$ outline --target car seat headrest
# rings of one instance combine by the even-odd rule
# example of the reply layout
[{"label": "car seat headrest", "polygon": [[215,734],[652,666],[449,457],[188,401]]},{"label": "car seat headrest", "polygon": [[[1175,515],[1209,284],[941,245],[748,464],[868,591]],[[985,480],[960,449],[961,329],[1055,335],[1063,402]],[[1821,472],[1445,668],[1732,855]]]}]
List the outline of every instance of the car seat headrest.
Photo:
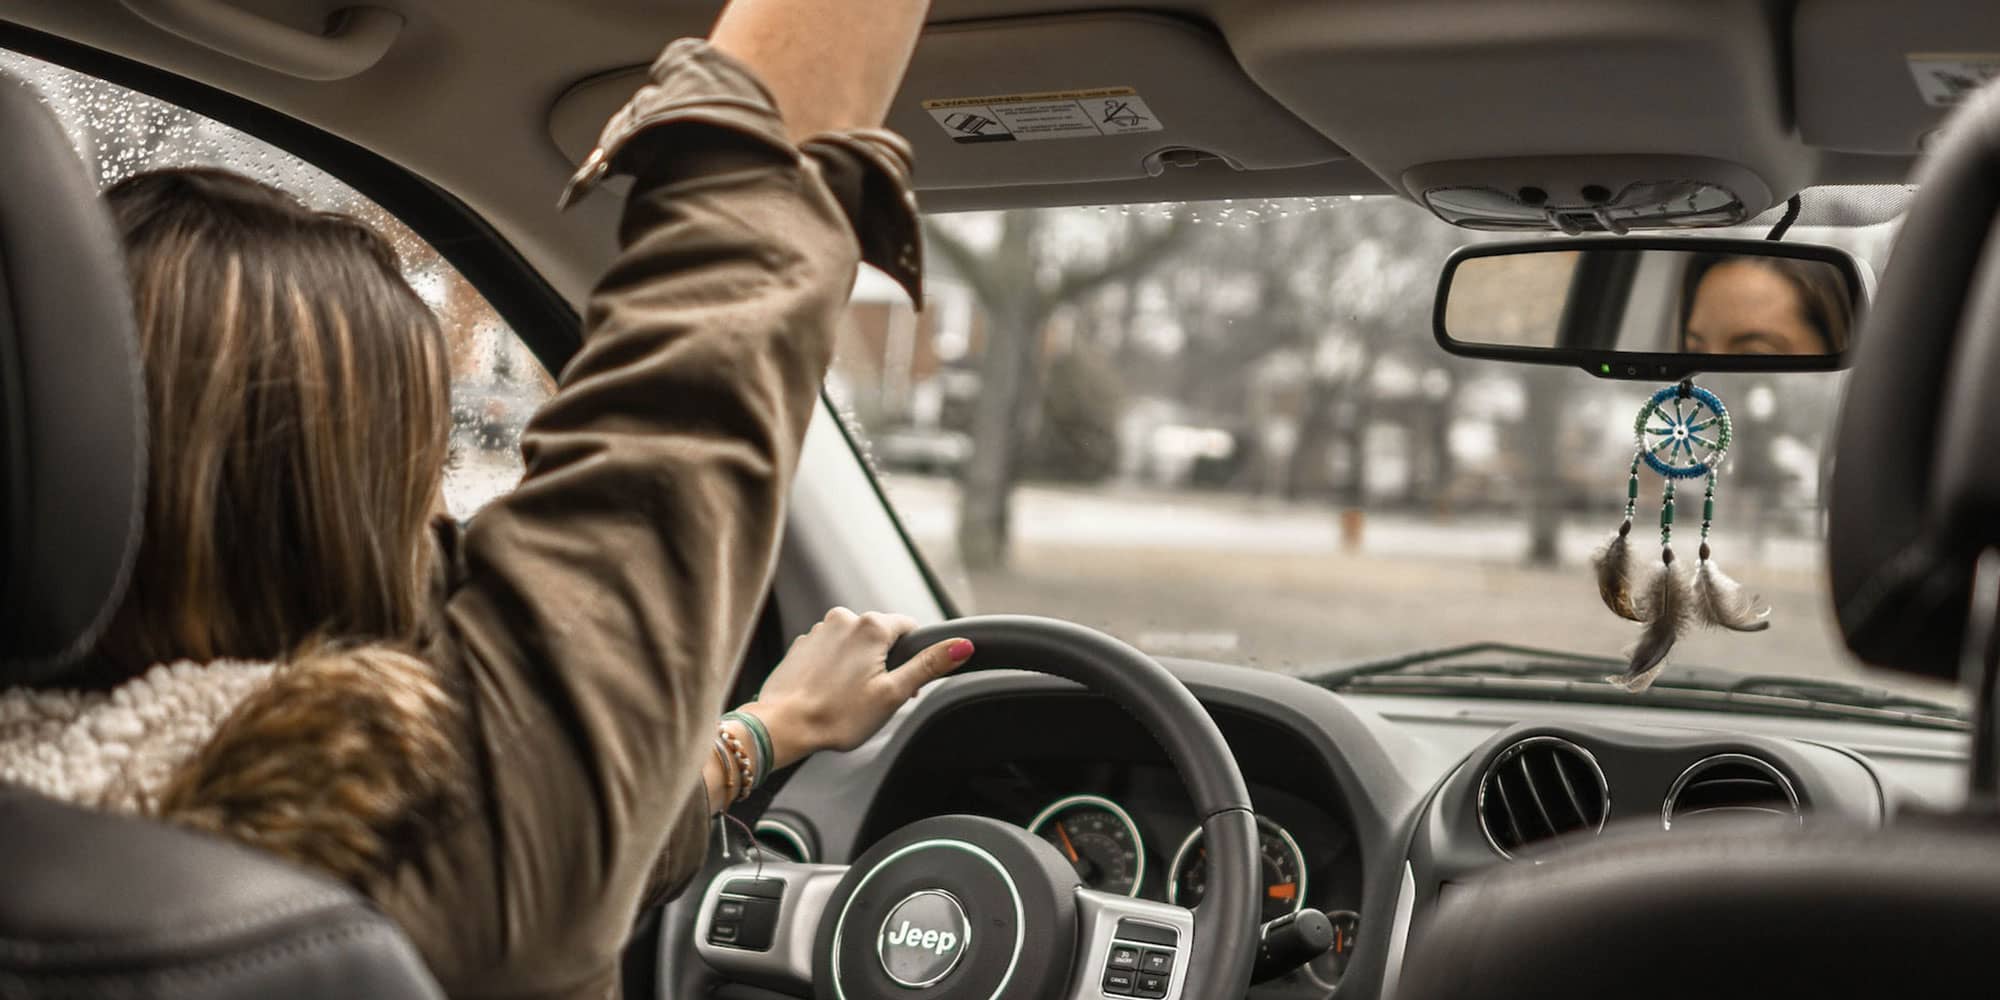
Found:
[{"label": "car seat headrest", "polygon": [[0,74],[0,686],[45,680],[90,649],[117,608],[138,546],[145,503],[145,390],[123,256],[99,194],[54,116],[21,81]]}]

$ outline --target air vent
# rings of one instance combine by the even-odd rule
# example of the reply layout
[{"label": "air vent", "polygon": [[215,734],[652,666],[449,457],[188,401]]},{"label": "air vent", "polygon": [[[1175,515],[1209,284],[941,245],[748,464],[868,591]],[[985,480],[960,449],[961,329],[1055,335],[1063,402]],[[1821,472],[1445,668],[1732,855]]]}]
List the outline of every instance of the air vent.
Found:
[{"label": "air vent", "polygon": [[769,853],[770,859],[811,864],[816,859],[808,836],[792,825],[768,817],[759,820],[755,826],[755,838],[759,847]]},{"label": "air vent", "polygon": [[1683,828],[1708,820],[1765,819],[1791,824],[1803,822],[1799,801],[1791,782],[1773,765],[1757,757],[1743,754],[1722,754],[1703,759],[1685,770],[1672,786],[1663,807],[1663,826],[1668,829]]},{"label": "air vent", "polygon": [[1478,808],[1481,827],[1492,847],[1506,858],[1534,843],[1573,837],[1593,837],[1602,830],[1608,814],[1609,794],[1603,774],[1591,754],[1569,741],[1548,735],[1524,739],[1503,750],[1488,768],[1479,785]]}]

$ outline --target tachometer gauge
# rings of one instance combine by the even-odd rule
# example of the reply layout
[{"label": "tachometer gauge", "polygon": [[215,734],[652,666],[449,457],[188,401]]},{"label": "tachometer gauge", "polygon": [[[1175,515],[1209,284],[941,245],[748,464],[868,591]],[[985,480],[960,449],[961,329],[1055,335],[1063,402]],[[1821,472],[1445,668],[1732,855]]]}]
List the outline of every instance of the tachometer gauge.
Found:
[{"label": "tachometer gauge", "polygon": [[1135,897],[1144,874],[1144,849],[1140,835],[1128,812],[1110,800],[1096,795],[1077,795],[1055,801],[1041,811],[1028,825],[1028,831],[1050,842],[1073,865],[1087,888]]},{"label": "tachometer gauge", "polygon": [[[1268,922],[1295,912],[1303,907],[1307,873],[1302,853],[1289,833],[1272,821],[1259,815],[1259,852],[1263,883],[1260,894],[1263,921]],[[1202,831],[1198,826],[1183,843],[1175,855],[1170,871],[1168,902],[1187,907],[1198,905],[1206,887],[1206,854]]]}]

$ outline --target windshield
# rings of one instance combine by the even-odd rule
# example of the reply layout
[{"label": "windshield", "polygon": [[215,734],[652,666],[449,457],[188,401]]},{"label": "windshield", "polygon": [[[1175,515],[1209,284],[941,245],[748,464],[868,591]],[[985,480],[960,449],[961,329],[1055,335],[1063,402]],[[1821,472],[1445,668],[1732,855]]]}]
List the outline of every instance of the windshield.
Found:
[{"label": "windshield", "polygon": [[[1437,273],[1452,249],[1488,236],[1454,228],[1398,198],[1332,198],[960,214],[930,220],[931,283],[925,311],[913,314],[886,284],[864,281],[829,386],[914,541],[963,611],[1038,613],[1099,626],[1156,655],[1193,657],[1319,676],[1335,666],[1449,647],[1548,649],[1616,659],[1634,643],[1637,627],[1612,615],[1597,596],[1588,557],[1623,516],[1634,413],[1656,385],[1602,380],[1580,371],[1447,357],[1429,328]],[[1668,661],[1772,677],[1869,683],[1956,702],[1952,689],[1863,670],[1844,648],[1832,619],[1821,549],[1830,443],[1842,374],[1702,376],[1736,418],[1735,442],[1718,485],[1712,542],[1718,564],[1771,606],[1771,628],[1759,634],[1693,630]],[[1879,277],[1895,228],[1894,212],[1813,211],[1786,238],[1844,247]],[[1648,529],[1659,483],[1649,480],[1636,529]],[[1692,558],[1692,523],[1676,536]]]}]

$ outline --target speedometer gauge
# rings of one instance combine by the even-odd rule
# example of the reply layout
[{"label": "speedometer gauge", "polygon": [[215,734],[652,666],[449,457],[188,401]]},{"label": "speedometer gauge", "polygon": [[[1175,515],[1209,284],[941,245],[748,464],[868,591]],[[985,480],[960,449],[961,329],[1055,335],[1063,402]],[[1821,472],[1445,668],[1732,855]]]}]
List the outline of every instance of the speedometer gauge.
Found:
[{"label": "speedometer gauge", "polygon": [[[1298,911],[1303,907],[1307,873],[1302,853],[1290,834],[1274,822],[1258,815],[1259,835],[1259,857],[1263,883],[1260,893],[1262,922],[1268,922]],[[1197,826],[1176,852],[1170,871],[1168,902],[1191,908],[1200,903],[1206,884],[1206,853],[1202,829]]]},{"label": "speedometer gauge", "polygon": [[1070,862],[1088,888],[1135,897],[1144,874],[1144,851],[1140,834],[1128,813],[1111,800],[1095,795],[1077,795],[1058,800],[1042,810],[1028,825],[1029,832],[1049,841]]}]

